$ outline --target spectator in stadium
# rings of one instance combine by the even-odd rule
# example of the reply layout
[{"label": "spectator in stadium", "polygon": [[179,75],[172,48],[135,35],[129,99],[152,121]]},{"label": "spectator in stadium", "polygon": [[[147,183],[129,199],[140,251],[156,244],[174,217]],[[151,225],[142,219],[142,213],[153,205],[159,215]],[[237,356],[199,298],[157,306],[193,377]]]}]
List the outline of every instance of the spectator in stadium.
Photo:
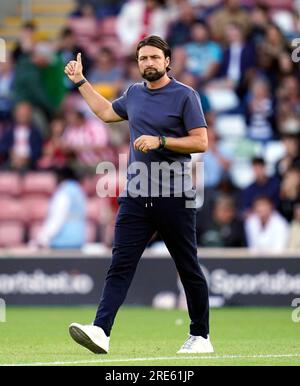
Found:
[{"label": "spectator in stadium", "polygon": [[[67,27],[62,30],[58,44],[57,51],[58,55],[61,59],[64,64],[68,63],[74,56],[75,58],[80,51],[82,54],[82,59],[85,67],[88,72],[91,66],[91,61],[88,56],[83,47],[78,47],[76,36],[72,29]],[[68,90],[73,90],[73,84],[65,77],[65,85]]]},{"label": "spectator in stadium", "polygon": [[283,157],[277,162],[276,167],[276,173],[281,179],[285,174],[290,168],[295,167],[300,168],[300,140],[298,135],[292,134],[285,134],[280,138],[283,144],[285,149],[285,153]]},{"label": "spectator in stadium", "polygon": [[299,82],[296,76],[290,75],[284,77],[281,81],[278,88],[276,93],[277,99],[276,119],[278,123],[278,130],[280,134],[286,134],[284,133],[295,134],[300,134],[300,99]]},{"label": "spectator in stadium", "polygon": [[255,65],[256,65],[255,60],[256,55],[255,50],[251,43],[248,42],[244,33],[243,26],[235,22],[231,22],[225,27],[226,47],[223,53],[218,77],[223,85],[228,88],[236,91],[237,95],[241,98],[243,97],[250,81],[253,78]]},{"label": "spectator in stadium", "polygon": [[267,80],[263,78],[255,78],[251,83],[246,103],[246,116],[248,137],[254,141],[260,142],[264,144],[273,139],[275,130],[275,116],[274,105],[269,84]]},{"label": "spectator in stadium", "polygon": [[243,221],[238,220],[236,208],[234,201],[231,196],[219,196],[214,203],[213,215],[210,223],[207,227],[203,227],[203,222],[199,221],[197,225],[197,237],[198,245],[204,247],[218,247],[222,248],[227,247],[246,247],[246,239]]},{"label": "spectator in stadium", "polygon": [[110,100],[114,99],[118,95],[122,88],[123,84],[123,73],[120,67],[117,62],[114,52],[108,47],[102,47],[99,52],[95,60],[95,64],[92,68],[88,74],[88,78],[91,83],[98,92],[99,92],[105,97]]},{"label": "spectator in stadium", "polygon": [[278,177],[268,177],[267,173],[266,166],[264,159],[256,157],[252,161],[253,170],[254,178],[254,182],[240,193],[241,210],[246,216],[250,212],[253,206],[255,199],[260,196],[265,196],[269,198],[274,205],[274,207],[278,207],[279,203],[279,197],[280,183]]},{"label": "spectator in stadium", "polygon": [[[204,228],[209,225],[211,216],[212,217],[214,201],[219,192],[219,189],[224,180],[229,179],[228,173],[233,159],[233,156],[230,151],[221,144],[218,140],[217,134],[211,126],[207,131],[208,135],[209,147],[206,153],[202,155],[197,154],[193,157],[195,161],[199,161],[203,162],[204,168],[204,201],[202,206],[197,210],[197,223],[201,223]],[[199,191],[198,194],[198,200],[203,200],[203,192]],[[195,177],[195,184],[197,187],[197,180],[200,176]]]},{"label": "spectator in stadium", "polygon": [[65,91],[63,71],[64,66],[62,61],[55,52],[50,42],[40,42],[35,45],[33,52],[29,57],[22,57],[18,62],[15,69],[14,92],[14,99],[16,102],[23,101],[29,101],[33,106],[42,110],[49,119],[58,110],[65,94]]},{"label": "spectator in stadium", "polygon": [[7,168],[20,171],[24,171],[30,169],[35,169],[37,162],[40,157],[42,152],[43,140],[40,132],[32,123],[32,108],[30,104],[26,102],[23,102],[16,105],[14,112],[14,121],[11,127],[7,128],[0,142],[0,154],[4,159],[4,167]]},{"label": "spectator in stadium", "polygon": [[13,82],[14,78],[14,66],[11,59],[10,55],[6,55],[6,62],[0,62],[0,122],[9,118],[11,114],[10,114],[13,106],[12,89]]},{"label": "spectator in stadium", "polygon": [[300,200],[295,203],[294,209],[293,218],[291,225],[289,239],[288,248],[291,249],[296,249],[300,250],[300,236],[299,238],[300,232]]},{"label": "spectator in stadium", "polygon": [[125,3],[120,12],[117,23],[117,33],[121,43],[120,47],[122,47],[125,54],[133,53],[137,42],[149,35],[157,35],[164,39],[167,37],[168,27],[172,19],[169,10],[167,9],[165,0],[134,0]]},{"label": "spectator in stadium", "polygon": [[203,21],[195,21],[192,27],[191,33],[192,41],[183,46],[183,70],[192,74],[198,78],[200,82],[206,82],[213,78],[217,74],[221,60],[222,54],[221,48],[218,44],[211,40],[209,28],[207,24]]},{"label": "spectator in stadium", "polygon": [[253,204],[253,210],[251,215],[246,221],[245,226],[248,245],[251,249],[264,252],[273,251],[279,252],[285,249],[288,245],[289,225],[285,219],[274,209],[274,205],[270,198],[266,196],[262,196],[256,198]]},{"label": "spectator in stadium", "polygon": [[214,123],[214,114],[212,110],[210,102],[208,98],[203,90],[203,88],[199,87],[198,82],[198,78],[192,74],[187,72],[183,72],[178,79],[178,80],[186,85],[191,87],[197,91],[200,97],[203,112],[205,116],[207,123],[209,127],[213,125]]},{"label": "spectator in stadium", "polygon": [[292,167],[284,174],[280,189],[280,202],[279,209],[281,213],[289,222],[292,220],[294,209],[295,204],[299,201],[300,197],[300,169],[296,168],[297,167]]},{"label": "spectator in stadium", "polygon": [[82,47],[84,47],[87,51],[95,45],[99,38],[98,19],[97,21],[95,10],[95,6],[90,2],[84,2],[79,5],[78,10],[72,16],[69,20],[68,25],[72,30],[76,36],[77,44]]},{"label": "spectator in stadium", "polygon": [[66,113],[66,127],[62,139],[62,144],[65,154],[77,163],[86,167],[91,167],[93,168],[103,159],[107,160],[105,153],[109,140],[107,128],[104,123],[99,120],[85,118],[85,114],[78,110],[73,110]]},{"label": "spectator in stadium", "polygon": [[30,245],[34,247],[61,249],[75,249],[83,247],[86,241],[86,228],[87,224],[86,215],[86,197],[81,187],[73,170],[68,167],[57,169],[58,187],[51,200],[47,217],[36,240],[31,241]]},{"label": "spectator in stadium", "polygon": [[211,27],[212,33],[213,38],[219,42],[226,43],[226,38],[225,40],[226,32],[225,34],[226,26],[230,23],[237,23],[242,26],[246,36],[249,33],[251,25],[250,24],[250,19],[248,13],[242,8],[239,0],[224,0],[224,6],[220,7],[217,11],[213,12],[209,20],[209,23]]},{"label": "spectator in stadium", "polygon": [[178,46],[183,45],[187,43],[191,40],[191,28],[195,20],[196,20],[195,15],[195,11],[190,3],[186,0],[181,0],[178,5],[178,13],[179,13],[178,17],[170,26],[168,34],[168,38],[167,40],[171,48]]},{"label": "spectator in stadium", "polygon": [[26,21],[22,26],[20,30],[19,37],[14,48],[12,52],[12,57],[15,63],[19,61],[23,56],[30,56],[32,53],[35,45],[37,30],[37,28],[34,22],[30,21]]},{"label": "spectator in stadium", "polygon": [[204,168],[204,173],[205,187],[213,190],[217,189],[222,180],[226,175],[229,171],[233,158],[233,156],[229,150],[223,146],[219,141],[216,132],[211,127],[208,131],[209,148],[207,152],[203,154]]},{"label": "spectator in stadium", "polygon": [[124,77],[123,88],[122,92],[125,92],[130,85],[137,82],[141,82],[142,80],[140,73],[136,65],[136,59],[135,55],[130,55],[125,58],[124,67],[124,71],[123,75]]},{"label": "spectator in stadium", "polygon": [[[293,64],[291,57],[291,51],[289,45],[282,32],[278,26],[272,23],[266,26],[266,37],[261,43],[257,45],[257,62],[260,68],[260,72],[269,79],[270,83],[273,87],[273,92],[277,86],[280,79],[281,74],[285,74],[286,72],[290,72],[294,67],[290,68],[289,64]],[[286,67],[288,63],[288,70]],[[287,58],[289,59],[287,64]]]},{"label": "spectator in stadium", "polygon": [[267,5],[261,4],[256,4],[250,11],[251,30],[250,31],[249,38],[254,45],[257,45],[261,43],[265,39],[266,33],[266,28],[267,26],[270,22],[269,9]]},{"label": "spectator in stadium", "polygon": [[50,123],[50,136],[44,145],[43,150],[43,154],[37,166],[42,169],[51,169],[57,167],[63,167],[66,162],[66,156],[63,149],[62,142],[62,137],[65,127],[65,121],[63,116],[57,115]]}]

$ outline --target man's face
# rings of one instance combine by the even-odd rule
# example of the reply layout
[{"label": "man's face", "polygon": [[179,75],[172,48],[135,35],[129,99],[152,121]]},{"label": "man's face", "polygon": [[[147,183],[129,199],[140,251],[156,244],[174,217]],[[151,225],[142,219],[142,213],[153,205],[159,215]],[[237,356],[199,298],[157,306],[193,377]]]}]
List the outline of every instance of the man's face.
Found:
[{"label": "man's face", "polygon": [[262,180],[266,178],[267,174],[266,175],[266,170],[265,165],[259,163],[255,163],[253,166],[254,175],[256,180]]},{"label": "man's face", "polygon": [[254,212],[259,218],[262,222],[267,222],[272,214],[273,210],[272,204],[269,201],[261,199],[262,200],[257,200],[255,204],[254,205]]},{"label": "man's face", "polygon": [[32,119],[32,110],[31,105],[25,102],[23,103],[19,103],[16,107],[14,113],[15,122],[20,125],[29,125]]},{"label": "man's face", "polygon": [[166,69],[170,62],[169,58],[165,58],[164,52],[160,49],[156,47],[150,46],[144,46],[139,50],[138,59],[138,64],[140,72],[142,77],[148,81],[151,82],[158,80],[163,77],[166,73]]}]

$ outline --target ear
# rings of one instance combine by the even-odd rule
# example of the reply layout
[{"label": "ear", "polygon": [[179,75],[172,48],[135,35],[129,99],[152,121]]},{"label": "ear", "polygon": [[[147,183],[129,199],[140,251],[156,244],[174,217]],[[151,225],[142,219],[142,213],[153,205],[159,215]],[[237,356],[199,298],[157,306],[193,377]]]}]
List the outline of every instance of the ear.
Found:
[{"label": "ear", "polygon": [[170,58],[168,57],[167,56],[166,61],[167,66],[171,65],[170,64]]}]

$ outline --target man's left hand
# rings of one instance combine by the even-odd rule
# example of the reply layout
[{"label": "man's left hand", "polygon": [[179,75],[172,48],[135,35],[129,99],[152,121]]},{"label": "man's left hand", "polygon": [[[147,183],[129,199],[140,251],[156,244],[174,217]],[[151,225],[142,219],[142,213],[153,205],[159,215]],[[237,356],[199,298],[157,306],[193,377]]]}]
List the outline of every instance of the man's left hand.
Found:
[{"label": "man's left hand", "polygon": [[159,137],[154,136],[142,135],[134,141],[134,149],[138,151],[143,151],[141,152],[147,153],[151,150],[158,149],[160,145]]}]

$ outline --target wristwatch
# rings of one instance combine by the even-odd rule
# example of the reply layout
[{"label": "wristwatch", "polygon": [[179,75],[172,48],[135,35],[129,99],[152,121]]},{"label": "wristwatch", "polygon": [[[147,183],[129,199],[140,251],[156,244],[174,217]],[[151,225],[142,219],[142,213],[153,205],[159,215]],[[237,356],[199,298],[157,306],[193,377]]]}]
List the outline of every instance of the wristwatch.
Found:
[{"label": "wristwatch", "polygon": [[159,142],[160,144],[159,149],[164,149],[166,145],[166,137],[164,136],[160,136],[159,138]]}]

